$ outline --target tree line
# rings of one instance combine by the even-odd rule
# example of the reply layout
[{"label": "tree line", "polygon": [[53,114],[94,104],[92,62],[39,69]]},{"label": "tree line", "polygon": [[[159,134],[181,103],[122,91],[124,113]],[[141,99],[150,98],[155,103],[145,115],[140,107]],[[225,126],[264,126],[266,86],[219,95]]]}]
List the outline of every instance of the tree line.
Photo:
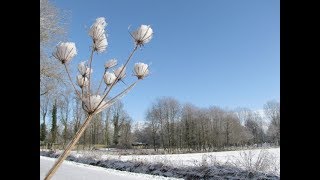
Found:
[{"label": "tree line", "polygon": [[[132,148],[132,143],[137,142],[148,144],[150,148],[156,150],[160,148],[170,151],[180,149],[186,149],[192,151],[207,151],[232,146],[239,146],[269,143],[280,145],[280,103],[275,101],[268,101],[264,106],[264,114],[268,120],[268,124],[259,113],[246,108],[238,108],[234,110],[227,110],[217,106],[213,106],[206,108],[200,108],[190,103],[182,104],[177,100],[171,97],[163,97],[155,100],[146,111],[144,123],[139,125],[135,124],[129,114],[124,110],[122,102],[118,102],[98,115],[92,122],[81,138],[79,144],[84,148],[91,148],[98,144],[108,147],[128,148]],[[75,134],[85,118],[80,100],[64,92],[63,94],[52,96],[46,95],[41,97],[41,109],[40,142],[48,144],[60,144],[62,148],[70,141],[72,136]],[[49,119],[49,125],[46,119]]]},{"label": "tree line", "polygon": [[280,145],[280,103],[273,101],[267,102],[264,106],[264,112],[270,123],[266,123],[260,113],[251,110],[247,108],[238,108],[235,110],[225,110],[217,106],[213,106],[206,108],[199,108],[192,104],[188,103],[181,105],[176,99],[169,97],[163,97],[156,100],[147,111],[145,125],[141,128],[135,131],[135,135],[139,141],[148,143],[156,150],[159,148],[170,150],[181,149],[198,150],[211,150],[224,147],[233,146],[240,146],[267,143],[271,143],[276,145]]}]

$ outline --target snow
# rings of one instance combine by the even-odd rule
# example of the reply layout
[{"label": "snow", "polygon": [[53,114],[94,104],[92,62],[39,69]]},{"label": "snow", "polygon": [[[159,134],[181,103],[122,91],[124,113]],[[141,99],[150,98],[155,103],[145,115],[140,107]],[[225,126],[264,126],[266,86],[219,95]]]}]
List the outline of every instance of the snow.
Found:
[{"label": "snow", "polygon": [[[115,152],[107,150],[79,151],[73,151],[67,160],[74,161],[85,164],[109,168],[137,173],[142,173],[159,176],[193,179],[213,178],[217,179],[227,177],[233,179],[246,179],[252,177],[259,179],[269,179],[276,180],[280,179],[280,148],[263,148],[261,149],[257,149],[233,151],[214,152],[206,153],[171,154],[161,155],[111,155],[110,153],[116,154]],[[57,158],[61,152],[40,151],[40,155]]]},{"label": "snow", "polygon": [[[98,158],[104,160],[111,159],[115,159],[123,161],[139,161],[153,163],[162,163],[171,166],[176,167],[201,166],[204,162],[208,165],[237,165],[235,166],[245,169],[242,164],[245,164],[245,158],[251,158],[252,162],[256,162],[259,156],[266,155],[268,159],[269,163],[272,166],[263,171],[267,173],[270,172],[274,173],[278,175],[280,174],[280,148],[271,148],[269,149],[260,149],[237,151],[226,151],[220,152],[200,153],[178,154],[156,155],[127,155],[123,156],[109,155],[99,155],[102,157]],[[81,157],[80,153],[75,156]]]},{"label": "snow", "polygon": [[[177,166],[196,166],[202,163],[203,159],[204,158],[211,159],[215,161],[221,163],[219,164],[231,163],[236,159],[240,159],[241,157],[240,158],[241,153],[247,153],[251,152],[254,160],[256,159],[261,150],[262,149],[253,149],[255,150],[233,151],[214,152],[206,153],[198,153],[178,154],[156,155],[127,155],[123,156],[107,155],[103,155],[102,154],[101,159],[108,159],[112,158],[124,161],[134,161],[153,162],[151,163],[160,162],[168,165]],[[269,154],[273,156],[275,160],[280,160],[280,148],[271,148],[269,149],[265,149]]]},{"label": "snow", "polygon": [[[149,175],[145,174],[134,173],[123,171],[121,171],[94,166],[73,162],[68,161],[64,161],[61,166],[51,179],[54,180],[101,180],[106,179],[111,180],[109,179],[126,180],[149,180],[156,179],[154,180],[174,179],[178,178],[168,178],[160,176]],[[51,158],[40,156],[40,179],[44,179],[46,174],[52,166],[55,160],[54,158]]]}]

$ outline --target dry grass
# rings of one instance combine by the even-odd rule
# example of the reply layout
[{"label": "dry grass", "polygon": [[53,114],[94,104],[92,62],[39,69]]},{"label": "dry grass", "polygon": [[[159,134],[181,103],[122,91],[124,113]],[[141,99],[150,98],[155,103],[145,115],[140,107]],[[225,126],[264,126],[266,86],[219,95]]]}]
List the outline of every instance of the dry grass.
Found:
[{"label": "dry grass", "polygon": [[239,152],[239,157],[235,157],[230,161],[231,165],[232,165],[243,168],[249,171],[254,172],[256,171],[261,172],[267,172],[279,175],[279,162],[278,158],[274,155],[270,153],[265,149],[261,149],[258,154],[250,150],[248,151],[243,151]]}]

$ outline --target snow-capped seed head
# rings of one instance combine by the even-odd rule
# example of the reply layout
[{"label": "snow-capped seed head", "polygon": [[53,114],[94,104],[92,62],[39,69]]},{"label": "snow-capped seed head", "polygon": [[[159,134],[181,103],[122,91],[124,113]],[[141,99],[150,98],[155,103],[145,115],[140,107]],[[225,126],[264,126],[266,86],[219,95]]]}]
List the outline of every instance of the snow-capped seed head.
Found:
[{"label": "snow-capped seed head", "polygon": [[90,72],[91,74],[93,71],[93,69],[89,70],[91,69],[85,65],[85,61],[81,62],[80,62],[78,66],[78,70],[81,75],[85,77],[88,77]]},{"label": "snow-capped seed head", "polygon": [[114,73],[106,72],[104,76],[104,81],[108,87],[109,86],[116,80],[116,77]]},{"label": "snow-capped seed head", "polygon": [[78,69],[79,73],[83,76],[86,74],[87,68],[85,64],[85,61],[81,62],[78,64]]},{"label": "snow-capped seed head", "polygon": [[[123,65],[121,66],[114,71],[115,76],[120,78],[117,79],[119,80],[118,81],[124,78],[126,75],[125,70],[126,72],[126,67],[124,67]],[[120,73],[121,71],[121,75]]]},{"label": "snow-capped seed head", "polygon": [[94,25],[96,24],[92,25],[89,32],[89,36],[94,40],[101,39],[102,36],[105,32],[104,26],[100,25]]},{"label": "snow-capped seed head", "polygon": [[106,70],[107,69],[111,68],[117,65],[117,60],[115,59],[111,59],[107,61],[104,66],[105,66]]},{"label": "snow-capped seed head", "polygon": [[91,69],[88,67],[87,66],[85,76],[88,77],[89,75],[90,72],[92,74],[93,73],[93,69],[91,67]]},{"label": "snow-capped seed head", "polygon": [[93,47],[95,51],[99,52],[100,53],[106,50],[108,44],[107,39],[105,34],[102,34],[100,38],[94,40],[94,47]]},{"label": "snow-capped seed head", "polygon": [[143,79],[145,77],[149,74],[148,65],[140,62],[139,63],[135,63],[134,70],[135,75],[134,73],[134,75],[138,77],[138,79]]},{"label": "snow-capped seed head", "polygon": [[94,44],[94,50],[100,53],[106,50],[108,44],[107,41],[107,37],[105,33],[105,27],[107,24],[105,20],[105,18],[101,17],[99,18],[97,18],[95,22],[91,27],[89,31],[89,36],[92,37]]},{"label": "snow-capped seed head", "polygon": [[152,38],[153,34],[153,31],[151,27],[149,26],[151,25],[141,25],[137,30],[132,33],[133,38],[134,38],[136,44],[138,45],[142,45],[149,42]]},{"label": "snow-capped seed head", "polygon": [[77,78],[77,84],[78,84],[80,88],[87,87],[89,84],[88,78],[87,77],[83,77],[83,75],[78,75]]},{"label": "snow-capped seed head", "polygon": [[61,61],[62,64],[69,62],[77,53],[76,46],[75,48],[75,43],[71,42],[62,42],[64,43],[60,43],[56,46],[56,50],[53,54],[54,57],[60,61]]},{"label": "snow-capped seed head", "polygon": [[[95,109],[100,110],[98,109],[102,107],[107,103],[104,101],[101,102],[102,98],[98,95],[91,95],[89,99],[89,97],[84,98],[84,110],[88,112],[88,113],[92,113]],[[99,106],[100,101],[101,103]]]},{"label": "snow-capped seed head", "polygon": [[104,27],[107,25],[107,24],[104,17],[100,17],[98,18],[97,18],[95,23],[96,25],[100,25]]},{"label": "snow-capped seed head", "polygon": [[107,24],[104,17],[100,17],[98,18],[97,18],[94,24],[90,27],[89,34],[91,37],[95,39],[95,37],[96,39],[98,35],[103,34],[104,34],[104,29]]}]

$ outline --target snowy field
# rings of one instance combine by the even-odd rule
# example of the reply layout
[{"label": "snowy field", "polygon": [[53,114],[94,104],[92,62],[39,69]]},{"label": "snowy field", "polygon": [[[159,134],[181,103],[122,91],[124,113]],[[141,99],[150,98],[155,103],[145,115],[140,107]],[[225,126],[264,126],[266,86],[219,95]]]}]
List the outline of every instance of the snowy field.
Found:
[{"label": "snowy field", "polygon": [[[101,159],[106,159],[113,158],[118,159],[124,161],[139,161],[155,163],[156,162],[160,162],[168,165],[177,167],[196,166],[200,166],[204,164],[210,165],[221,164],[227,164],[240,166],[244,166],[246,161],[250,160],[254,163],[258,161],[262,158],[266,161],[272,166],[266,169],[266,171],[274,171],[278,174],[280,174],[280,148],[270,148],[272,149],[267,149],[261,150],[261,149],[238,151],[225,151],[221,152],[201,153],[178,154],[158,155],[129,155],[127,156],[101,155]],[[254,166],[254,164],[251,165]]]},{"label": "snowy field", "polygon": [[[271,172],[278,175],[280,174],[280,148],[271,148],[269,149],[260,149],[237,151],[225,151],[221,152],[199,153],[178,154],[156,155],[107,155],[102,151],[96,151],[72,152],[72,155],[76,157],[93,157],[96,159],[106,160],[113,159],[124,161],[139,161],[153,163],[162,163],[169,166],[178,167],[196,166],[209,165],[234,165],[244,169],[256,166],[263,160],[265,164],[260,165],[265,167],[261,167],[262,171],[267,173]],[[266,167],[267,165],[270,167]]]},{"label": "snowy field", "polygon": [[[191,166],[196,165],[196,164],[201,162],[203,157],[207,156],[207,158],[212,157],[216,158],[216,161],[221,163],[225,163],[230,162],[234,159],[236,158],[240,158],[240,156],[241,152],[245,153],[249,153],[251,151],[254,155],[258,155],[260,153],[261,149],[255,149],[255,150],[233,151],[214,152],[208,153],[198,153],[178,154],[156,155],[126,155],[122,156],[108,155],[102,155],[101,157],[102,159],[115,158],[125,161],[132,160],[140,160],[150,162],[160,162],[167,161],[170,165],[187,166]],[[280,158],[280,148],[273,148],[271,149],[265,149],[268,153]]]},{"label": "snowy field", "polygon": [[[193,178],[200,177],[224,177],[225,174],[236,179],[246,179],[249,172],[260,172],[253,175],[256,177],[260,177],[263,179],[279,179],[280,175],[280,148],[269,148],[267,149],[260,149],[250,150],[201,153],[178,154],[156,155],[106,155],[106,152],[97,150],[93,151],[73,151],[68,159],[72,161],[76,161],[81,163],[126,171],[173,177],[189,177]],[[52,153],[40,152],[43,156],[57,157],[60,152]]]},{"label": "snowy field", "polygon": [[[51,180],[102,180],[106,179],[111,180],[160,180],[178,179],[176,178],[168,178],[161,176],[157,176],[144,174],[134,173],[123,171],[121,171],[94,166],[73,162],[68,161],[64,161],[61,166]],[[42,180],[53,164],[55,159],[46,157],[40,156],[40,179]]]}]

